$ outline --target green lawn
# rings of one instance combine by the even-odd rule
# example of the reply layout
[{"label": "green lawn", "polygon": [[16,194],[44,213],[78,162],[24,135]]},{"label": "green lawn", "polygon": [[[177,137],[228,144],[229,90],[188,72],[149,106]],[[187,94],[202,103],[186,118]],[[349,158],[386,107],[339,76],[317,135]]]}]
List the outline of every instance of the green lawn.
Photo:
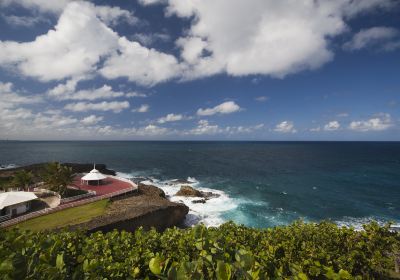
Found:
[{"label": "green lawn", "polygon": [[72,208],[64,210],[54,213],[28,220],[18,224],[14,226],[21,229],[25,229],[35,231],[64,227],[68,225],[72,225],[77,224],[91,220],[91,219],[104,213],[109,203],[109,200],[101,200],[96,202]]}]

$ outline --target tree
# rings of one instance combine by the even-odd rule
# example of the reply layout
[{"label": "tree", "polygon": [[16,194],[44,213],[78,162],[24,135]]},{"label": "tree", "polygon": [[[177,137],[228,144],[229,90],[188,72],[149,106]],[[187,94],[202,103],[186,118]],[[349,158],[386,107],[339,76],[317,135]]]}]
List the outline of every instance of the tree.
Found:
[{"label": "tree", "polygon": [[22,187],[25,192],[28,188],[33,182],[33,174],[24,170],[20,170],[22,171],[17,171],[14,176],[10,183],[10,186],[13,187],[21,188]]},{"label": "tree", "polygon": [[71,167],[66,166],[59,164],[61,163],[53,162],[46,165],[43,175],[42,173],[42,178],[48,188],[59,193],[62,197],[67,190],[67,186],[73,182],[74,174]]}]

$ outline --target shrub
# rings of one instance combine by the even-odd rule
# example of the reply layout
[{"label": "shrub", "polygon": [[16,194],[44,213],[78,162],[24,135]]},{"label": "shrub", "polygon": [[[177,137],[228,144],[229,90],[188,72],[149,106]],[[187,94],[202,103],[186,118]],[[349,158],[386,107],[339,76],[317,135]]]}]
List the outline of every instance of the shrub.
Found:
[{"label": "shrub", "polygon": [[17,229],[0,232],[0,274],[5,279],[175,279],[357,279],[386,279],[388,271],[393,270],[394,264],[392,253],[399,249],[400,235],[389,231],[389,226],[381,227],[374,223],[365,225],[363,231],[356,231],[350,228],[340,228],[333,224],[326,222],[315,224],[298,221],[291,225],[261,230],[237,225],[230,222],[216,228],[207,228],[201,225],[183,230],[175,228],[159,233],[154,230],[146,231],[139,229],[132,233],[116,230],[106,234],[99,232],[87,236],[84,232],[24,232]]}]

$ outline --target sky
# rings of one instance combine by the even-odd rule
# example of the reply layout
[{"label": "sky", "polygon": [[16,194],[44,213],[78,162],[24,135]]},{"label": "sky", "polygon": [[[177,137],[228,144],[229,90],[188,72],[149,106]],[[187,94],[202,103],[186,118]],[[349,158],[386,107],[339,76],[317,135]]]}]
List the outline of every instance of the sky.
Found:
[{"label": "sky", "polygon": [[86,1],[64,0],[0,0],[0,140],[261,140],[400,141],[400,0],[130,0]]}]

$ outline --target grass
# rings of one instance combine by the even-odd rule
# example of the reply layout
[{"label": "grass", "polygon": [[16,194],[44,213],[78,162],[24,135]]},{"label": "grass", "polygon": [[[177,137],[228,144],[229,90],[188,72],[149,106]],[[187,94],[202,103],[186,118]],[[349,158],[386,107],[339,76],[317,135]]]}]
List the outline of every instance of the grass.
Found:
[{"label": "grass", "polygon": [[39,231],[48,229],[52,229],[64,227],[69,225],[73,225],[88,221],[104,213],[109,203],[109,200],[100,200],[92,203],[64,210],[54,213],[32,219],[26,221],[18,224],[14,226],[23,229],[35,231]]}]

